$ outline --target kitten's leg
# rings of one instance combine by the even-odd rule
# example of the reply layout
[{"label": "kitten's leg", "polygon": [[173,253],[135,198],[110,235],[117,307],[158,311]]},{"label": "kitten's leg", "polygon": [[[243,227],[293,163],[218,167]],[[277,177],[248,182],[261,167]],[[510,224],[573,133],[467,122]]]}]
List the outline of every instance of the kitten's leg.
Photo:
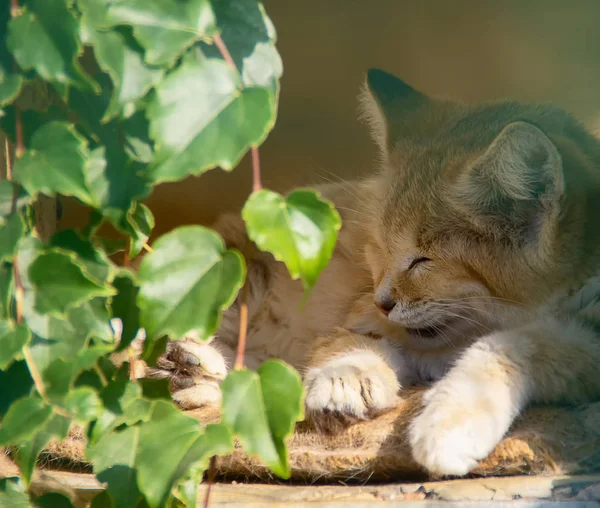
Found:
[{"label": "kitten's leg", "polygon": [[384,340],[378,340],[353,333],[343,329],[339,329],[331,335],[317,340],[313,349],[304,377],[306,392],[306,407],[308,416],[318,423],[337,421],[348,425],[354,421],[369,418],[396,405],[404,371],[404,363],[401,353]]},{"label": "kitten's leg", "polygon": [[412,422],[409,434],[414,459],[432,473],[440,475],[464,475],[491,452],[507,431],[515,418],[526,405],[532,402],[581,402],[600,397],[600,343],[592,330],[575,321],[562,321],[545,316],[518,329],[490,334],[469,347],[451,370],[425,394],[423,412]]}]

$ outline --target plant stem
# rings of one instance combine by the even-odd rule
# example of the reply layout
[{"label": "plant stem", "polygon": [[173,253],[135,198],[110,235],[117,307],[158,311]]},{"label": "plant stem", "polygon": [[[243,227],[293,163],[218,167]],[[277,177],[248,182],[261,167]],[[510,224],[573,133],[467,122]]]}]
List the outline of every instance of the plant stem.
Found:
[{"label": "plant stem", "polygon": [[252,147],[251,150],[252,163],[253,179],[253,192],[257,192],[262,189],[261,174],[259,151],[258,147]]},{"label": "plant stem", "polygon": [[246,281],[243,287],[242,292],[242,297],[240,309],[240,320],[238,342],[236,358],[234,366],[234,370],[240,370],[244,368],[244,362],[246,342],[248,323],[248,306],[247,302],[248,296],[248,285]]},{"label": "plant stem", "polygon": [[224,42],[219,34],[216,34],[213,38],[215,45],[218,49],[221,55],[228,65],[229,65],[237,74],[238,70],[235,63]]},{"label": "plant stem", "polygon": [[[247,302],[248,294],[248,287],[246,282],[242,290],[242,297],[240,309],[240,322],[237,351],[234,369],[239,370],[244,368],[244,363],[248,321],[248,306]],[[259,151],[258,147],[252,146],[251,153],[253,180],[253,193],[262,190],[261,173]],[[213,38],[215,44],[226,63],[237,73],[239,72],[231,55],[226,45],[218,33]]]},{"label": "plant stem", "polygon": [[204,502],[204,508],[208,508],[209,506],[211,490],[212,486],[214,483],[214,479],[216,471],[216,456],[212,456],[210,460],[207,474],[208,478],[208,484]]}]

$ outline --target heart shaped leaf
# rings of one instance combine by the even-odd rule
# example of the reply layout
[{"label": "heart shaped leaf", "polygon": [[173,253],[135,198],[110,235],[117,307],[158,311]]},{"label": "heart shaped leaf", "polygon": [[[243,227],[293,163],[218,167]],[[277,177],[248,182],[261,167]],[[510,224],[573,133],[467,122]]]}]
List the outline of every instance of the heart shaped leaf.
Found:
[{"label": "heart shaped leaf", "polygon": [[239,76],[221,60],[205,59],[198,63],[187,61],[169,75],[157,86],[155,99],[149,107],[151,122],[150,133],[156,144],[156,160],[151,177],[157,182],[181,180],[190,174],[199,174],[217,165],[229,171],[236,166],[243,155],[251,146],[257,146],[264,140],[275,123],[275,102],[270,91],[260,87],[243,88]]},{"label": "heart shaped leaf", "polygon": [[272,360],[262,364],[257,373],[245,370],[231,372],[222,384],[223,398],[222,408],[223,414],[222,421],[238,436],[245,451],[251,455],[256,455],[276,474],[282,478],[289,478],[290,474],[285,440],[292,434],[295,423],[303,418],[303,387],[299,374],[284,362]]},{"label": "heart shaped leaf", "polygon": [[137,301],[140,312],[140,323],[145,329],[150,340],[155,340],[165,335],[175,339],[180,338],[189,332],[196,331],[201,338],[208,338],[218,326],[222,309],[231,305],[244,280],[245,268],[242,256],[236,250],[227,250],[222,239],[214,231],[198,226],[186,226],[177,229],[159,238],[153,246],[153,252],[145,256],[141,264],[138,275],[139,292]]},{"label": "heart shaped leaf", "polygon": [[332,204],[320,198],[316,191],[299,189],[284,197],[270,190],[262,190],[253,194],[245,204],[242,214],[247,226],[249,236],[260,249],[272,253],[275,258],[285,263],[292,278],[301,278],[304,285],[307,290],[313,287],[322,271],[327,265],[333,252],[342,220]]}]

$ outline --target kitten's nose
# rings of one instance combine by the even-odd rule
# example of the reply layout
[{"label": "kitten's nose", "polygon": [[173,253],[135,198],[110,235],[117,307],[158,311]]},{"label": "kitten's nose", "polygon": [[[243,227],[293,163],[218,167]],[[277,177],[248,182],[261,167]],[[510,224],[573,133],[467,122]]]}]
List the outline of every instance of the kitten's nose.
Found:
[{"label": "kitten's nose", "polygon": [[381,299],[375,298],[374,302],[376,307],[384,314],[387,316],[392,311],[396,304],[396,303],[393,299],[387,298]]}]

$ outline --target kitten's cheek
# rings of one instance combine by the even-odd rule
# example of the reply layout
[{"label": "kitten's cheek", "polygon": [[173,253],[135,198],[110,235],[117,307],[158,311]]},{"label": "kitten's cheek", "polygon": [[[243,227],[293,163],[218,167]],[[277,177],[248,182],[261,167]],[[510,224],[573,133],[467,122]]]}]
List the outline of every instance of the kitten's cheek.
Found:
[{"label": "kitten's cheek", "polygon": [[453,382],[448,379],[443,379],[425,395],[425,405],[421,414],[414,419],[410,426],[409,437],[414,459],[433,475],[464,475],[477,466],[478,462],[488,456],[506,433],[512,421],[511,412],[494,402],[493,397],[498,396],[498,387],[486,389],[474,381]]}]

